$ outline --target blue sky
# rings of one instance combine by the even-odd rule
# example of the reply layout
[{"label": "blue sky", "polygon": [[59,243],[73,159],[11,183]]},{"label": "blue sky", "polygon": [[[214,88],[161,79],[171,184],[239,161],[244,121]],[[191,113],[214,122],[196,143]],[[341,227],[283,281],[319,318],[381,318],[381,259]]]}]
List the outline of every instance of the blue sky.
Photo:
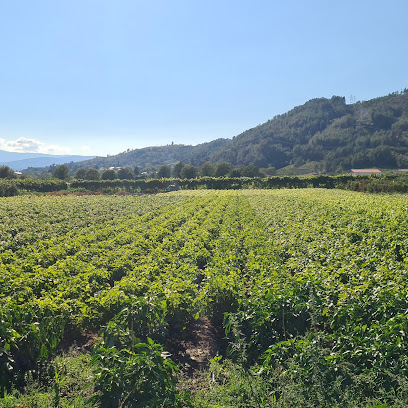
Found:
[{"label": "blue sky", "polygon": [[0,150],[105,155],[141,147],[174,143],[195,144],[223,137],[230,138],[313,98],[341,95],[349,102],[352,95],[357,102],[408,88],[408,36],[406,30],[407,0],[348,0],[338,1],[316,0],[268,1],[134,0],[44,0],[28,1],[0,0]]}]

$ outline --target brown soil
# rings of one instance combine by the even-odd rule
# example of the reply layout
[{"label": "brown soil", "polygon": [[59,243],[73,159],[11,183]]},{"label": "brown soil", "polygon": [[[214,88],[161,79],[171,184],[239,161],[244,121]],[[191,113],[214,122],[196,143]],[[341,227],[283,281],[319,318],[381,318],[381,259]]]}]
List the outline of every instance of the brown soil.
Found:
[{"label": "brown soil", "polygon": [[58,350],[65,353],[73,349],[80,352],[87,353],[91,352],[92,346],[98,342],[101,339],[96,332],[91,332],[85,329],[84,331],[80,333],[70,334],[66,335],[63,339],[58,347]]},{"label": "brown soil", "polygon": [[[226,344],[224,337],[224,332],[222,327],[218,327],[207,317],[203,317],[190,323],[185,330],[170,330],[170,335],[165,345],[165,350],[171,354],[171,359],[179,365],[187,376],[192,377],[196,375],[210,364],[210,360],[217,355],[222,355],[225,350]],[[81,332],[67,330],[63,339],[58,347],[58,352],[63,353],[71,352],[90,353],[94,345],[101,339],[96,332],[85,330]]]},{"label": "brown soil", "polygon": [[203,317],[193,322],[187,327],[183,333],[176,333],[169,338],[166,345],[166,349],[172,354],[171,358],[183,367],[184,371],[190,375],[196,371],[204,368],[209,365],[210,359],[221,353],[224,346],[223,335],[223,331],[215,327],[208,317]]}]

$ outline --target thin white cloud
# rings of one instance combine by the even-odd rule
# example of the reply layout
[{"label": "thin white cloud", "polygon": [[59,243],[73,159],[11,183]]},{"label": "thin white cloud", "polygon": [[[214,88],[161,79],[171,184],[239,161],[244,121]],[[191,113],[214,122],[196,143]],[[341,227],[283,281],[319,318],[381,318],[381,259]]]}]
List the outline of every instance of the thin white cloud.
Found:
[{"label": "thin white cloud", "polygon": [[45,153],[59,155],[71,154],[71,149],[68,147],[56,145],[49,145],[43,147],[40,152],[43,153]]},{"label": "thin white cloud", "polygon": [[30,153],[39,153],[59,155],[70,154],[71,150],[70,148],[64,146],[54,145],[47,145],[37,139],[33,139],[22,137],[12,141],[7,141],[4,139],[0,138],[0,150],[3,150],[11,152]]}]

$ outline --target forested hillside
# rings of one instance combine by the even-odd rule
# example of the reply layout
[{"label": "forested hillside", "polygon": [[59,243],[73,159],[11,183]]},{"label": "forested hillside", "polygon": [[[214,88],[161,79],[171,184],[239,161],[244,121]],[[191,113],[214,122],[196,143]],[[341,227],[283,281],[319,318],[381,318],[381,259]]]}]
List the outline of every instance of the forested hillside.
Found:
[{"label": "forested hillside", "polygon": [[330,99],[322,98],[311,100],[304,104],[259,126],[249,130],[234,138],[230,144],[219,151],[212,157],[212,161],[228,161],[235,165],[255,164],[259,167],[265,167],[269,165],[280,168],[290,164],[301,165],[309,161],[318,162],[319,169],[333,172],[362,167],[376,166],[382,168],[408,167],[408,91],[401,92],[368,101],[347,105],[344,97],[334,96]]},{"label": "forested hillside", "polygon": [[140,149],[129,150],[120,154],[106,157],[99,157],[82,162],[74,163],[69,164],[70,169],[74,170],[82,167],[107,168],[114,166],[125,166],[146,168],[155,167],[163,165],[170,165],[180,161],[184,163],[198,166],[210,160],[214,153],[231,141],[227,139],[218,139],[211,142],[197,145],[198,146],[171,144],[173,145],[148,147]]},{"label": "forested hillside", "polygon": [[178,162],[199,166],[206,162],[218,163],[228,162],[235,166],[254,165],[258,167],[266,167],[271,166],[277,169],[290,165],[300,166],[312,161],[315,170],[336,173],[347,171],[351,168],[373,167],[386,168],[408,168],[408,90],[406,90],[367,101],[347,104],[344,97],[316,98],[243,133],[230,139],[219,139],[195,146],[181,145],[171,145],[131,150],[112,156],[95,158],[87,161],[69,164],[70,170],[74,171],[81,167],[107,168],[113,166],[136,166],[147,169],[156,168],[162,165],[172,165]]}]

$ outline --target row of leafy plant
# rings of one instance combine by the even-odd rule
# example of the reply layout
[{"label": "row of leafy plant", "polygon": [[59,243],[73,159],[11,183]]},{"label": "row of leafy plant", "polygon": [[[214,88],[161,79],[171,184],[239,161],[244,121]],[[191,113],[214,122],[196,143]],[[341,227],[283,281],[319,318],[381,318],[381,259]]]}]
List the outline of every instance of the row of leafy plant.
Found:
[{"label": "row of leafy plant", "polygon": [[[38,364],[45,364],[56,352],[62,340],[86,329],[95,331],[107,323],[109,328],[124,310],[144,304],[144,311],[133,326],[131,344],[142,344],[155,350],[160,350],[169,330],[181,330],[205,308],[198,293],[203,268],[211,257],[213,235],[209,232],[223,220],[226,199],[207,193],[193,199],[188,194],[147,197],[108,197],[102,205],[112,204],[113,200],[123,200],[133,208],[133,215],[124,207],[115,218],[106,210],[103,222],[72,229],[61,236],[46,229],[41,235],[41,225],[37,226],[34,236],[46,238],[15,245],[16,235],[10,235],[4,244],[10,248],[2,254],[1,317],[2,321],[1,344],[3,351],[2,382],[3,392],[11,387],[13,381],[21,385],[25,373],[36,369]],[[62,202],[76,206],[79,200],[96,204],[97,197],[70,197],[56,197],[47,199],[48,208],[58,209],[58,204]],[[73,227],[70,216],[71,208],[61,221],[60,231]],[[118,397],[112,388],[109,398],[114,394],[121,400],[126,393],[126,386]],[[127,334],[131,327],[120,327]],[[151,202],[151,207],[137,207]],[[175,211],[178,205],[182,205],[182,210]],[[39,211],[31,205],[31,212]],[[115,352],[109,347],[105,353]],[[100,389],[109,390],[104,384]],[[158,346],[150,342],[159,341]]]},{"label": "row of leafy plant", "polygon": [[[11,234],[2,235],[5,250],[1,252],[0,334],[2,353],[2,392],[14,381],[20,383],[26,371],[35,369],[36,365],[53,355],[66,332],[79,331],[94,324],[99,312],[87,305],[91,297],[96,297],[103,288],[110,288],[126,271],[122,268],[129,267],[129,251],[125,251],[125,241],[131,244],[135,227],[144,236],[131,247],[140,255],[152,244],[150,235],[158,232],[162,219],[154,211],[163,211],[165,207],[181,199],[171,196],[157,196],[149,199],[145,197],[120,197],[120,201],[109,197],[66,197],[40,198],[18,202],[17,198],[2,202],[2,214],[4,218],[4,232],[11,230]],[[141,240],[147,244],[143,247],[139,245]],[[120,251],[122,258],[115,257]]]},{"label": "row of leafy plant", "polygon": [[[236,311],[226,316],[227,334],[230,340],[230,349],[237,359],[246,359],[248,365],[258,367],[260,376],[274,378],[281,388],[274,391],[274,396],[283,400],[289,387],[306,397],[310,406],[345,406],[352,401],[362,403],[372,398],[381,397],[384,404],[392,404],[402,400],[407,402],[406,386],[408,345],[407,338],[407,248],[408,240],[405,198],[359,196],[337,191],[300,191],[253,192],[247,195],[252,206],[263,220],[268,236],[264,235],[253,257],[248,258],[245,269],[254,280]],[[290,404],[299,404],[294,399]]]},{"label": "row of leafy plant", "polygon": [[[373,196],[338,190],[309,189],[278,190],[213,191],[186,191],[154,196],[19,197],[0,200],[0,213],[5,221],[1,231],[4,248],[0,253],[0,382],[3,399],[16,387],[24,387],[28,373],[40,381],[62,343],[84,332],[99,332],[100,340],[94,349],[92,358],[94,395],[84,406],[140,407],[149,406],[373,406],[381,404],[400,406],[407,402],[407,278],[408,240],[406,196]],[[183,377],[166,349],[168,340],[185,332],[190,323],[206,315],[216,327],[224,328],[229,351],[212,360],[209,380],[203,380],[201,392]]]}]

